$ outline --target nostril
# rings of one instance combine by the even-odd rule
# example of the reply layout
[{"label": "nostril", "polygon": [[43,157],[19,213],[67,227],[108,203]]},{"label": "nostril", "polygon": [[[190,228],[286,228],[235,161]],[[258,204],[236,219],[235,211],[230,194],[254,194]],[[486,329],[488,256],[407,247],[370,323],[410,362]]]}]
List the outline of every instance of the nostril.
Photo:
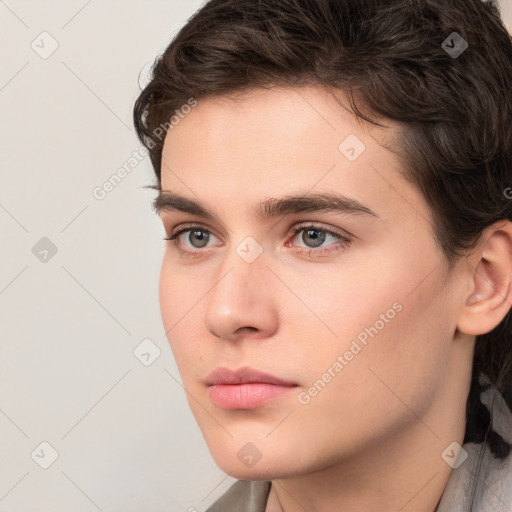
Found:
[{"label": "nostril", "polygon": [[252,331],[258,331],[258,329],[252,326],[247,326],[239,328],[236,332],[247,330]]}]

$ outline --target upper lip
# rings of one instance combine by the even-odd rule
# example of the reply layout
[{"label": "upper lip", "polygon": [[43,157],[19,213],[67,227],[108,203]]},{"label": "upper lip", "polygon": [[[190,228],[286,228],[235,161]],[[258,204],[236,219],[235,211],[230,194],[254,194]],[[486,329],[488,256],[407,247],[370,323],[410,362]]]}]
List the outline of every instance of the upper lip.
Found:
[{"label": "upper lip", "polygon": [[284,380],[270,374],[246,366],[235,370],[224,367],[217,367],[207,376],[206,381],[207,385],[228,384],[257,383],[266,383],[285,386],[293,386],[297,385],[296,383]]}]

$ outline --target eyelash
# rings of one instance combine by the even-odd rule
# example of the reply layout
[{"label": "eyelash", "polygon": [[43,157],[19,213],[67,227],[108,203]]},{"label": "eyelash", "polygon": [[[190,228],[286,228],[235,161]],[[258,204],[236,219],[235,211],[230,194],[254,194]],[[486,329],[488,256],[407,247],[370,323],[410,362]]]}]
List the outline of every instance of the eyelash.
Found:
[{"label": "eyelash", "polygon": [[[351,237],[342,235],[334,231],[315,224],[306,223],[298,225],[292,230],[293,238],[303,231],[312,230],[329,234],[339,239],[340,243],[336,248],[332,249],[333,244],[326,248],[314,249],[316,248],[298,247],[300,252],[315,253],[321,255],[342,250],[348,247],[352,241]],[[165,241],[171,242],[178,249],[181,254],[189,256],[197,256],[206,251],[203,249],[197,249],[193,251],[185,250],[179,247],[178,244],[179,238],[182,234],[193,231],[200,231],[209,234],[214,234],[209,230],[197,225],[187,225],[173,234],[168,238],[164,238]]]}]

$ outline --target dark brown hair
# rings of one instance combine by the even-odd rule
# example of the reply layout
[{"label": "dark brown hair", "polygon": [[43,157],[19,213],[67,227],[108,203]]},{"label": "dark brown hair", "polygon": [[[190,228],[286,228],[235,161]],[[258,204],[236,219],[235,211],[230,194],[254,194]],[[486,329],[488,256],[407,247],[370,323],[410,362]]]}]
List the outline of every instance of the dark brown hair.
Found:
[{"label": "dark brown hair", "polygon": [[[449,267],[476,245],[483,230],[501,220],[512,220],[512,181],[512,39],[503,22],[495,1],[469,0],[210,0],[192,16],[153,65],[150,82],[142,91],[135,104],[134,121],[139,138],[148,149],[157,180],[156,188],[161,188],[162,126],[170,128],[169,119],[193,98],[198,101],[209,96],[227,96],[258,88],[318,85],[345,92],[358,119],[383,127],[376,119],[392,119],[404,127],[398,148],[403,158],[403,176],[416,185],[430,205],[434,218],[433,232]],[[481,442],[485,438],[490,416],[479,397],[486,387],[478,381],[481,372],[499,389],[508,405],[512,408],[512,328],[509,311],[503,322],[491,332],[477,337],[471,387],[467,404],[467,424],[464,442]],[[512,447],[492,429],[486,437],[495,457],[505,458]],[[460,47],[461,38],[469,45],[459,56],[449,51]]]}]

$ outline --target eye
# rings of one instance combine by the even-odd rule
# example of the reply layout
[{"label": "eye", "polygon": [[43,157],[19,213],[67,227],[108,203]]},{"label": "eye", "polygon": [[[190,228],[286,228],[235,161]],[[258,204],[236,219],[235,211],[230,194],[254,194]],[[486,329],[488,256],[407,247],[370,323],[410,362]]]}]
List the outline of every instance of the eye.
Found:
[{"label": "eye", "polygon": [[[295,241],[298,238],[304,245],[299,245],[298,248],[307,249],[309,254],[321,254],[342,249],[349,245],[352,240],[348,234],[345,235],[326,228],[322,226],[311,224],[303,224],[295,227],[293,232]],[[323,244],[330,239],[334,239],[334,242],[339,242],[338,244],[334,243],[329,244],[326,246]],[[317,250],[320,246],[321,250]]]},{"label": "eye", "polygon": [[[352,239],[348,233],[344,234],[336,232],[319,225],[308,223],[304,223],[293,228],[292,233],[294,241],[298,238],[304,245],[295,245],[288,242],[284,245],[287,247],[295,247],[300,251],[307,251],[309,255],[319,256],[329,252],[338,251],[344,249],[351,243]],[[164,238],[164,240],[172,242],[183,255],[199,255],[203,249],[207,248],[212,237],[217,238],[207,229],[198,225],[186,225],[172,234],[169,238]],[[335,243],[324,245],[330,238]],[[302,233],[301,237],[298,236]]]},{"label": "eye", "polygon": [[[176,232],[169,238],[164,238],[164,240],[171,241],[177,246],[181,245],[177,242],[183,242],[182,237],[188,232],[188,237],[184,237],[191,245],[192,249],[202,249],[206,247],[211,237],[213,236],[211,232],[205,229],[200,226],[186,226]],[[182,252],[194,252],[185,250]]]}]

